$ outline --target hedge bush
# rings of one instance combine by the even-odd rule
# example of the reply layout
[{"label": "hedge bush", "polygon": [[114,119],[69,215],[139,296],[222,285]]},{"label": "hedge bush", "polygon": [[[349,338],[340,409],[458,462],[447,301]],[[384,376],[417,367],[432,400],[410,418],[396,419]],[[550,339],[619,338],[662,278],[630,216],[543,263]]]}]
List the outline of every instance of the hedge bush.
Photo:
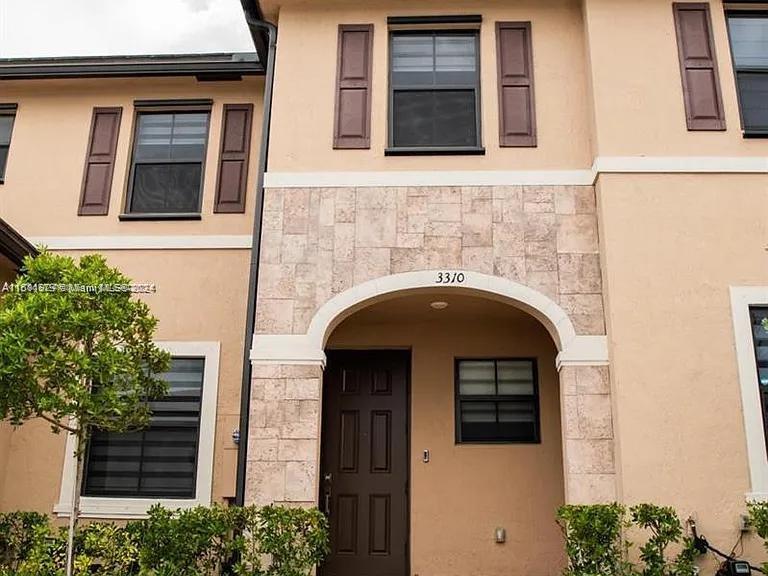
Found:
[{"label": "hedge bush", "polygon": [[[75,541],[75,572],[77,576],[95,575],[106,576],[208,576],[219,573],[227,563],[231,563],[230,571],[238,576],[307,576],[328,552],[327,521],[317,509],[289,508],[275,506],[238,508],[202,507],[173,511],[155,505],[150,511],[147,519],[120,525],[109,523],[93,523],[79,527]],[[52,526],[47,516],[34,513],[16,512],[0,516],[0,576],[63,576],[65,564],[66,530]]]},{"label": "hedge bush", "polygon": [[[751,525],[757,534],[764,542],[764,546],[768,551],[768,502],[750,502],[748,505],[748,511]],[[762,569],[768,573],[768,562],[762,564]]]},{"label": "hedge bush", "polygon": [[[568,565],[565,572],[566,576],[693,576],[697,573],[694,564],[697,553],[694,548],[692,539],[684,535],[681,522],[673,509],[649,504],[640,504],[627,509],[618,503],[590,505],[567,505],[558,509],[557,518],[565,537]],[[632,526],[648,533],[647,539],[639,545],[639,564],[630,563],[628,551],[632,545],[624,536]],[[676,555],[669,552],[669,547],[676,547],[679,551]]]}]

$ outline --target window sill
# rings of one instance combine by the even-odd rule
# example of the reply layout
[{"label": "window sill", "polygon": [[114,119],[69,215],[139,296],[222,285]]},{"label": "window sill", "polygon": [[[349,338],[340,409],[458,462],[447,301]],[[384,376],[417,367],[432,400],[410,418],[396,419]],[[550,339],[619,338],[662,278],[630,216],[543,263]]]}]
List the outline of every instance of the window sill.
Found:
[{"label": "window sill", "polygon": [[743,137],[746,139],[764,139],[768,138],[768,130],[743,130]]},{"label": "window sill", "polygon": [[402,156],[425,155],[485,155],[485,147],[394,147],[385,148],[385,156]]},{"label": "window sill", "polygon": [[479,440],[465,441],[457,440],[455,443],[456,446],[469,445],[467,446],[476,445],[482,445],[489,446],[487,445],[508,446],[541,445],[541,439],[535,440]]},{"label": "window sill", "polygon": [[201,220],[202,218],[201,213],[123,213],[119,215],[119,220],[124,221],[131,221],[142,220],[149,221],[172,220]]},{"label": "window sill", "polygon": [[[158,504],[169,509],[187,509],[202,505],[210,505],[210,502],[205,502],[199,499],[174,499],[89,497],[83,496],[80,501],[80,517],[87,518],[132,519],[141,519],[146,518],[149,510],[152,506]],[[71,508],[70,504],[59,502],[54,507],[53,511],[59,517],[69,517]]]}]

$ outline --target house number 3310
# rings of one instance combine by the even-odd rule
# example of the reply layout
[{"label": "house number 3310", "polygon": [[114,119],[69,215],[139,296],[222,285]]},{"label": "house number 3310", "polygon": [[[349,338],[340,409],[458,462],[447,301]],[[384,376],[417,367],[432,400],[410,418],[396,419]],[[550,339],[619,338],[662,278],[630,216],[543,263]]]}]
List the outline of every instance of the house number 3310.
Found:
[{"label": "house number 3310", "polygon": [[461,272],[438,272],[436,279],[436,284],[460,284],[464,283],[465,279],[465,274]]}]

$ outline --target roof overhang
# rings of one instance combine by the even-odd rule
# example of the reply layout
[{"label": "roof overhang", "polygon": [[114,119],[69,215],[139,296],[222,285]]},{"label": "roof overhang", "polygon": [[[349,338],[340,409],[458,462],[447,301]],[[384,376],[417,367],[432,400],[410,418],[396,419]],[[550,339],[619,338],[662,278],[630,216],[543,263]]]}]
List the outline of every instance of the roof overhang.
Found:
[{"label": "roof overhang", "polygon": [[6,222],[0,218],[0,254],[4,256],[19,268],[22,265],[24,257],[38,254],[36,248],[31,244],[13,228]]},{"label": "roof overhang", "polygon": [[27,58],[0,59],[0,80],[75,78],[144,77],[194,76],[201,80],[220,80],[237,79],[245,75],[264,75],[264,69],[256,53],[240,53],[121,56]]}]

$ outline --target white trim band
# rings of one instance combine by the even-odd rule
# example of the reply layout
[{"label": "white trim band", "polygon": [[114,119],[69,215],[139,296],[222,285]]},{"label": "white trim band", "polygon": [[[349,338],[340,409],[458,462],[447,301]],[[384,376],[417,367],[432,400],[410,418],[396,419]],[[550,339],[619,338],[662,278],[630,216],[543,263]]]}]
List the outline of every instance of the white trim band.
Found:
[{"label": "white trim band", "polygon": [[[166,499],[103,497],[92,497],[82,496],[80,500],[80,517],[91,518],[135,519],[144,518],[152,505],[158,504],[171,509],[181,508],[186,509],[201,505],[206,506],[211,505],[213,474],[214,450],[219,372],[220,343],[216,341],[158,341],[156,345],[174,356],[201,357],[205,359],[201,405],[195,495],[194,499]],[[67,434],[64,462],[59,500],[52,510],[59,516],[69,516],[71,505],[72,487],[75,480],[76,464],[74,454],[75,442],[72,434]]]},{"label": "white trim band", "polygon": [[597,157],[593,165],[593,169],[596,174],[605,173],[768,173],[768,157],[707,157],[703,156],[675,157],[630,156],[628,157]]},{"label": "white trim band", "polygon": [[39,236],[28,237],[27,240],[34,245],[45,246],[52,250],[172,250],[235,249],[251,249],[252,235],[181,235],[177,236],[163,235],[142,236],[134,235],[106,235],[104,236]]},{"label": "white trim band", "polygon": [[590,169],[511,171],[442,171],[438,170],[422,171],[356,171],[334,172],[269,172],[265,174],[265,188],[381,187],[430,186],[493,186],[516,185],[593,185],[599,174],[610,173],[768,173],[768,157],[686,156],[602,156],[594,159],[593,165]]},{"label": "white trim band", "polygon": [[295,335],[254,335],[253,342],[250,354],[251,364],[271,364],[318,365],[325,368],[326,357],[322,348],[313,343],[309,336],[305,334]]},{"label": "white trim band", "polygon": [[570,342],[566,349],[562,350],[557,356],[556,363],[558,370],[565,366],[594,366],[609,365],[608,348],[607,336],[576,335]]},{"label": "white trim band", "polygon": [[270,188],[388,187],[435,186],[493,186],[516,185],[574,185],[591,186],[595,180],[595,174],[591,169],[582,170],[506,171],[393,171],[371,172],[366,171],[330,172],[269,172],[265,174],[265,187]]}]

